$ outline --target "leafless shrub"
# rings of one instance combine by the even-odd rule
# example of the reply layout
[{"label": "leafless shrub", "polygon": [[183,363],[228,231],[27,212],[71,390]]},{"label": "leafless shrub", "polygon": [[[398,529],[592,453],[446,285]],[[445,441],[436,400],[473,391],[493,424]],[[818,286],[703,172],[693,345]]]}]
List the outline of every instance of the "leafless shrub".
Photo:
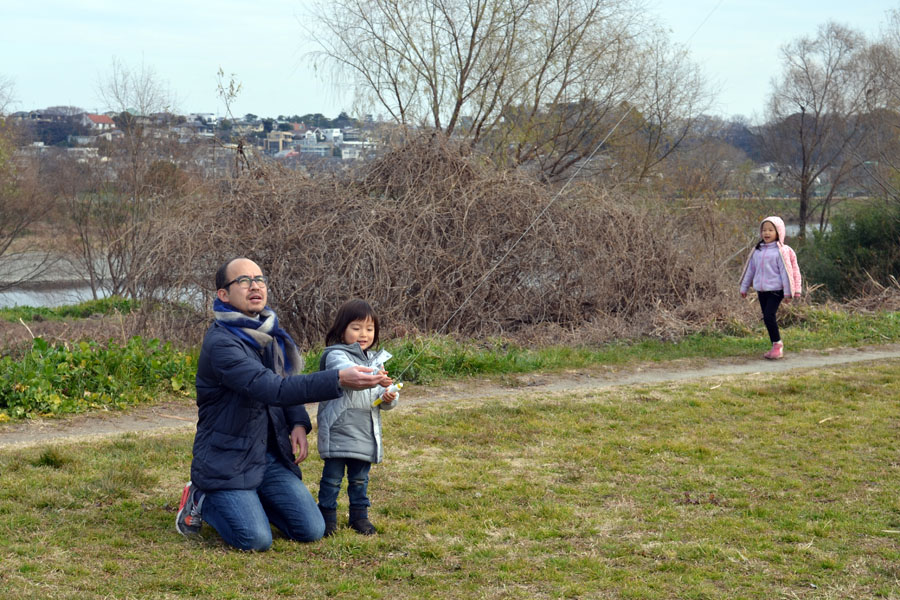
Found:
[{"label": "leafless shrub", "polygon": [[54,258],[49,248],[36,242],[37,237],[30,234],[42,225],[54,208],[53,196],[48,190],[40,157],[15,150],[23,142],[20,129],[2,117],[3,81],[0,77],[0,290],[6,289],[41,278],[53,264]]},{"label": "leafless shrub", "polygon": [[387,336],[403,332],[443,332],[467,336],[510,335],[525,336],[591,332],[585,341],[644,335],[670,336],[704,326],[720,318],[733,318],[735,290],[697,236],[696,211],[671,212],[583,183],[559,191],[510,171],[499,171],[463,147],[436,135],[413,138],[351,176],[320,176],[314,180],[271,167],[231,182],[215,200],[195,201],[179,216],[156,268],[181,278],[179,285],[199,285],[211,294],[214,269],[227,258],[245,254],[258,262],[271,278],[270,300],[284,324],[304,345],[319,343],[338,305],[350,297],[367,297],[382,317]]},{"label": "leafless shrub", "polygon": [[855,313],[860,313],[880,311],[900,311],[900,282],[893,276],[889,276],[888,285],[883,285],[870,276],[868,282],[863,287],[859,296],[840,305],[845,309]]}]

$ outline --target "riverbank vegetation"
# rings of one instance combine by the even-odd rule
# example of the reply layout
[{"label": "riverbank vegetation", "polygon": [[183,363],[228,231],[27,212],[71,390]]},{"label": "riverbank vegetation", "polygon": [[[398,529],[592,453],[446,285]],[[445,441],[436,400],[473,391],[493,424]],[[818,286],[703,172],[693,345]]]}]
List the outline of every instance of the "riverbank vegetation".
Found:
[{"label": "riverbank vegetation", "polygon": [[[579,341],[590,345],[645,338],[670,339],[756,320],[756,309],[735,295],[736,280],[762,218],[775,212],[792,221],[797,202],[760,197],[725,200],[713,183],[688,195],[665,188],[666,179],[614,183],[586,174],[559,181],[543,181],[525,167],[503,167],[460,139],[406,131],[373,158],[329,171],[290,170],[247,153],[235,155],[230,173],[207,179],[189,159],[161,166],[149,139],[140,160],[126,161],[147,171],[108,181],[109,164],[94,174],[90,163],[37,165],[56,187],[47,192],[58,200],[19,237],[40,241],[63,256],[55,265],[67,264],[99,294],[118,294],[140,303],[139,315],[120,322],[125,338],[136,335],[197,344],[207,321],[213,274],[220,263],[239,254],[255,259],[271,279],[270,301],[285,327],[307,349],[319,343],[336,307],[353,295],[371,300],[391,337],[438,334],[473,339],[510,336],[527,345]],[[853,299],[863,291],[857,283],[863,271],[880,286],[890,287],[891,251],[896,245],[893,226],[877,230],[878,242],[865,238],[870,260],[844,264],[858,238],[843,236],[864,213],[853,214],[817,239],[789,240],[811,265],[807,289],[812,302]],[[886,208],[897,201],[887,194],[865,204],[884,221],[894,223],[900,216]]]},{"label": "riverbank vegetation", "polygon": [[[736,296],[736,280],[763,216],[784,211],[784,201],[752,200],[720,204],[716,198],[664,198],[647,189],[605,186],[600,182],[577,179],[563,185],[538,183],[526,171],[499,170],[463,144],[435,136],[413,136],[379,158],[345,170],[309,176],[262,163],[206,190],[170,194],[144,206],[141,243],[127,251],[133,270],[122,276],[141,304],[141,319],[125,320],[126,334],[197,342],[205,329],[215,269],[225,260],[242,254],[257,260],[271,279],[270,302],[284,325],[304,348],[319,343],[336,307],[351,296],[365,297],[373,303],[391,336],[446,334],[465,338],[512,337],[527,344],[566,343],[574,337],[585,344],[646,337],[671,340],[694,332],[756,321],[756,309]],[[812,302],[851,300],[865,291],[854,285],[846,287],[812,269],[806,290]],[[831,239],[827,231],[820,240],[787,240],[810,257],[824,256]],[[897,246],[886,228],[879,243],[871,245],[870,252]],[[882,270],[869,269],[869,273],[881,286],[892,286]],[[192,307],[177,316],[159,307]],[[120,215],[106,215],[126,227]],[[838,276],[852,276],[839,265]]]},{"label": "riverbank vegetation", "polygon": [[[150,402],[193,395],[197,348],[180,348],[168,343],[136,336],[121,342],[113,338],[106,341],[50,342],[36,337],[28,348],[0,357],[0,422],[15,419],[56,416],[93,410],[126,408],[140,402]],[[731,327],[697,332],[669,341],[650,338],[617,341],[598,345],[583,344],[527,346],[508,338],[458,339],[448,336],[415,336],[385,340],[385,348],[395,356],[388,365],[390,372],[410,383],[429,384],[469,377],[494,377],[527,372],[562,372],[573,369],[609,369],[631,364],[688,359],[716,359],[759,355],[766,335],[759,324],[748,326],[735,322]],[[900,343],[900,313],[893,311],[858,312],[794,305],[785,312],[790,351]],[[38,310],[41,319],[59,318],[58,314],[79,314],[88,307]],[[312,348],[305,354],[307,371],[316,369],[321,346]],[[0,319],[23,313],[23,309],[0,310]],[[118,307],[118,300],[106,304]],[[96,303],[87,304],[95,310]]]},{"label": "riverbank vegetation", "polygon": [[21,323],[49,321],[63,321],[67,319],[81,319],[132,313],[139,308],[139,302],[120,297],[109,297],[56,307],[42,307],[20,306],[0,309],[0,318],[11,323]]},{"label": "riverbank vegetation", "polygon": [[900,274],[900,203],[880,202],[857,206],[843,212],[835,217],[830,231],[814,233],[812,242],[801,247],[799,257],[805,267],[805,275],[812,280],[818,282],[831,297],[838,298],[863,297],[878,293],[887,286],[897,288]]},{"label": "riverbank vegetation", "polygon": [[[343,171],[308,175],[245,159],[234,176],[209,187],[168,187],[128,217],[76,192],[72,199],[85,198],[85,228],[131,242],[117,288],[131,293],[69,309],[16,309],[0,325],[8,368],[41,370],[48,354],[68,364],[84,341],[97,347],[76,357],[78,363],[108,346],[146,349],[138,363],[164,352],[176,362],[196,351],[208,323],[213,274],[222,262],[239,254],[256,259],[271,280],[269,299],[282,324],[313,359],[337,306],[352,296],[368,298],[382,318],[382,337],[397,356],[391,368],[413,382],[530,368],[564,368],[563,363],[646,360],[661,356],[712,356],[750,352],[761,338],[758,305],[737,295],[737,280],[762,218],[787,207],[784,200],[719,203],[715,198],[665,199],[649,190],[577,178],[562,185],[538,182],[524,170],[500,170],[464,144],[437,136],[408,136],[387,154]],[[871,201],[845,212],[831,229],[796,244],[806,278],[803,301],[781,309],[783,323],[793,329],[790,349],[896,342],[892,311],[900,310],[900,286],[892,276],[897,263],[896,225],[900,215],[888,199],[878,206]],[[91,388],[64,385],[67,401],[6,398],[6,415],[52,414],[58,406],[80,411],[90,404],[70,396]],[[130,219],[140,219],[140,239],[104,229],[130,226]],[[35,383],[41,397],[64,393]],[[36,353],[33,338],[46,342]]]}]

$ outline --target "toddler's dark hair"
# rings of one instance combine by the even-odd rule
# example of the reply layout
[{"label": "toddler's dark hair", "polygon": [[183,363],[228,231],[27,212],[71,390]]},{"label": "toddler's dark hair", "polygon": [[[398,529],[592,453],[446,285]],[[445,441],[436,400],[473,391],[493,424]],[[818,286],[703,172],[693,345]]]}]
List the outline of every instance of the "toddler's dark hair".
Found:
[{"label": "toddler's dark hair", "polygon": [[370,348],[374,348],[378,345],[379,339],[379,321],[377,316],[372,308],[366,301],[359,299],[354,299],[344,303],[339,309],[332,326],[326,334],[325,339],[325,346],[344,343],[343,338],[343,334],[350,323],[357,320],[364,320],[367,318],[371,318],[374,324],[374,337]]}]

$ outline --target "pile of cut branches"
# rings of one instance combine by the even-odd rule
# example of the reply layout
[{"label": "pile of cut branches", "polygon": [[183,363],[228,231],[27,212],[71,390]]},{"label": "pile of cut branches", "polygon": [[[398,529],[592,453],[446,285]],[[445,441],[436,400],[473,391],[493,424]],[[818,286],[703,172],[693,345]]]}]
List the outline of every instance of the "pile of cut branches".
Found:
[{"label": "pile of cut branches", "polygon": [[738,303],[726,299],[722,270],[694,237],[693,215],[673,213],[584,182],[562,188],[541,184],[521,172],[498,169],[467,148],[435,134],[415,137],[355,172],[311,177],[276,168],[232,181],[217,198],[190,204],[169,237],[173,259],[159,268],[210,289],[216,265],[231,257],[244,255],[256,260],[271,278],[270,301],[284,324],[304,344],[320,343],[339,304],[352,297],[369,299],[387,327],[386,334],[402,332],[443,333],[466,336],[519,335],[531,328],[592,329],[598,338],[676,334],[728,315]]}]

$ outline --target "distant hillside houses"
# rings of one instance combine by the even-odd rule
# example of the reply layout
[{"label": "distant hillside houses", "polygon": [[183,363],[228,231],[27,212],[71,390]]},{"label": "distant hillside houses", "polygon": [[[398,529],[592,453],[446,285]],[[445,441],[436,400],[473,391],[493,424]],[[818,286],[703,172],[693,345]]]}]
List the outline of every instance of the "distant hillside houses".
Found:
[{"label": "distant hillside houses", "polygon": [[187,120],[190,122],[202,125],[215,127],[219,125],[220,121],[220,117],[219,117],[213,113],[192,113],[187,116]]},{"label": "distant hillside houses", "polygon": [[80,116],[83,125],[94,131],[98,131],[100,132],[112,130],[116,126],[114,121],[110,116],[99,114],[84,113]]},{"label": "distant hillside houses", "polygon": [[377,146],[373,141],[367,140],[360,129],[353,127],[342,130],[338,128],[320,128],[306,129],[303,124],[294,124],[298,126],[291,131],[270,132],[267,136],[265,150],[278,158],[335,158],[343,160],[358,160],[366,158],[370,152],[374,152]]},{"label": "distant hillside houses", "polygon": [[[309,159],[348,160],[360,160],[372,155],[377,146],[371,135],[373,120],[355,121],[342,112],[338,119],[331,121],[321,115],[307,115],[314,124],[333,122],[348,125],[344,127],[309,126],[299,117],[260,118],[250,114],[240,118],[225,117],[211,112],[197,112],[184,115],[161,113],[144,115],[130,114],[129,124],[142,126],[142,134],[158,139],[168,137],[180,143],[202,143],[214,144],[221,148],[234,148],[239,141],[243,148],[289,162]],[[36,148],[67,147],[96,147],[103,143],[116,143],[127,135],[120,128],[129,128],[115,112],[89,112],[72,106],[58,106],[44,109],[14,113],[8,117],[24,126],[27,144],[40,144],[31,147],[30,153]],[[80,155],[93,157],[93,152]]]},{"label": "distant hillside houses", "polygon": [[[766,183],[778,183],[785,175],[785,169],[774,163],[763,163],[751,171],[757,178]],[[824,175],[818,175],[813,180],[814,185],[821,185],[827,182]]]}]

